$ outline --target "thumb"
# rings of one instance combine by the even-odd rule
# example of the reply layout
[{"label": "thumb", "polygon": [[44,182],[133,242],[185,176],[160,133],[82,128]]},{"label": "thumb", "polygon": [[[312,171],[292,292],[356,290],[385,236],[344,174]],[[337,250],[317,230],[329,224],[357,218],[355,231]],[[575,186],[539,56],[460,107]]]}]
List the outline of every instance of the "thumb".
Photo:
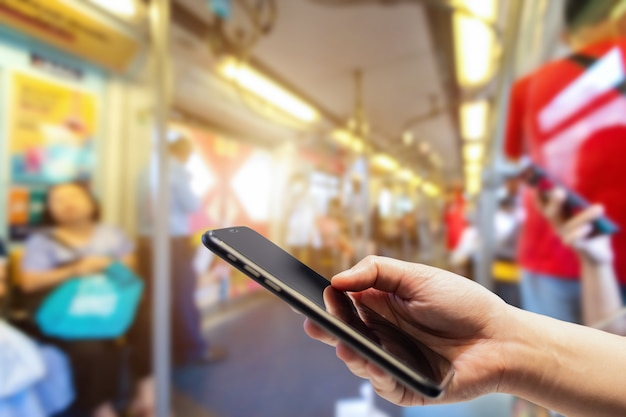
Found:
[{"label": "thumb", "polygon": [[410,263],[389,258],[374,256],[369,256],[350,269],[335,276],[332,280],[332,286],[338,290],[342,291],[357,292],[372,288],[382,291],[395,294],[405,299],[414,298],[417,292],[421,282],[436,275],[441,270],[424,265]]}]

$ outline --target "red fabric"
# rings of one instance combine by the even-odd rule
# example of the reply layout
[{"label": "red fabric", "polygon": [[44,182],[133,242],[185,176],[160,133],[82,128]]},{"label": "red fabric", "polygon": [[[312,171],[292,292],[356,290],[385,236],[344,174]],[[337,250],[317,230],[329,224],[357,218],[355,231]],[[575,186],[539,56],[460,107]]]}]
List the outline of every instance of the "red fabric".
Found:
[{"label": "red fabric", "polygon": [[[585,72],[583,67],[567,59],[563,59],[549,64],[517,82],[512,89],[505,149],[507,156],[515,160],[526,153],[537,163],[548,170],[550,175],[566,185],[574,189],[589,201],[604,205],[608,216],[620,226],[621,230],[612,240],[616,256],[615,266],[619,281],[626,284],[626,176],[623,171],[626,166],[626,112],[620,111],[621,107],[626,108],[626,96],[612,88],[592,99],[590,94],[578,96],[581,102],[588,101],[558,123],[552,126],[545,123],[545,110],[560,93],[576,84]],[[518,256],[521,267],[533,272],[547,274],[566,279],[576,279],[579,275],[579,266],[574,252],[565,247],[539,211],[531,193],[526,194],[524,201],[527,217],[520,239]],[[581,54],[598,58],[606,57],[608,53],[618,51],[622,66],[626,67],[626,40],[597,44],[583,50]],[[556,109],[568,107],[567,101]],[[555,148],[556,139],[560,143],[566,143]],[[603,74],[596,74],[598,80]]]},{"label": "red fabric", "polygon": [[465,217],[465,202],[462,195],[456,195],[453,199],[446,207],[444,211],[444,223],[446,226],[446,245],[448,250],[451,251],[455,249],[461,238],[463,232],[467,224]]}]

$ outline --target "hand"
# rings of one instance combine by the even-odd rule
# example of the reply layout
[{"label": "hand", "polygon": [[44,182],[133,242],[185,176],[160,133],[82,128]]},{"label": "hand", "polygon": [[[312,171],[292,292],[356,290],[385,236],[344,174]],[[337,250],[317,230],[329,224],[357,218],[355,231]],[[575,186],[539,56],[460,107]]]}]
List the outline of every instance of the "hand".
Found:
[{"label": "hand", "polygon": [[379,395],[394,403],[407,406],[468,400],[487,393],[497,391],[504,377],[505,363],[502,345],[508,332],[507,317],[510,308],[500,298],[474,282],[449,272],[435,268],[381,257],[370,256],[349,270],[333,277],[332,286],[341,291],[348,291],[357,304],[362,303],[379,313],[450,361],[455,369],[455,375],[443,395],[436,399],[426,398],[400,384],[392,377],[307,319],[305,323],[305,330],[310,337],[336,347],[337,355],[356,376],[369,379]]},{"label": "hand", "polygon": [[579,254],[582,262],[590,262],[594,264],[612,264],[613,260],[613,252],[610,237],[606,235],[588,237],[592,230],[592,222],[596,219],[600,218],[604,213],[603,207],[599,205],[594,205],[584,210],[577,214],[569,220],[565,220],[562,215],[562,207],[566,197],[566,193],[563,189],[557,188],[550,193],[547,203],[540,205],[545,216],[551,223],[565,245],[569,246]]},{"label": "hand", "polygon": [[90,256],[80,259],[73,267],[73,273],[76,275],[88,275],[98,273],[104,270],[112,263],[112,259],[107,257],[101,256]]}]

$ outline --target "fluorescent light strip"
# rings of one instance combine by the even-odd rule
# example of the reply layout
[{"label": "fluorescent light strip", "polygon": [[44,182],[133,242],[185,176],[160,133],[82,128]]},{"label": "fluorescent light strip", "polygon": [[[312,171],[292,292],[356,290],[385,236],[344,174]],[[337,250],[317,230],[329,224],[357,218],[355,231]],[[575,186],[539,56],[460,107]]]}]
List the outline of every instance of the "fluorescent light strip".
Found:
[{"label": "fluorescent light strip", "polygon": [[136,12],[136,7],[135,0],[89,0],[90,2],[95,4],[104,9],[116,14],[129,17],[134,16]]},{"label": "fluorescent light strip", "polygon": [[464,158],[467,163],[479,162],[483,158],[484,148],[481,143],[472,143],[465,145],[463,150],[464,154]]},{"label": "fluorescent light strip", "polygon": [[[493,55],[495,44],[495,36],[493,30],[482,21],[457,11],[453,17],[453,27],[455,43],[455,56],[457,64],[457,80],[463,87],[474,87],[484,84],[491,75],[493,67]],[[464,7],[481,19],[492,21],[496,19],[496,2],[492,0],[463,0],[458,2],[458,6]]]},{"label": "fluorescent light strip", "polygon": [[470,194],[478,194],[480,191],[482,186],[481,179],[480,177],[471,177],[473,178],[468,178],[466,181],[466,192]]},{"label": "fluorescent light strip", "polygon": [[434,197],[438,196],[440,192],[439,188],[430,182],[426,181],[428,182],[424,182],[422,186],[422,190],[428,195],[432,197]]},{"label": "fluorescent light strip", "polygon": [[301,121],[310,123],[318,119],[319,115],[314,108],[287,91],[257,71],[247,65],[240,63],[233,59],[227,59],[219,68],[220,73],[226,78],[242,87],[286,113]]},{"label": "fluorescent light strip", "polygon": [[378,154],[373,156],[372,163],[380,169],[388,171],[394,171],[398,169],[399,165],[397,161],[393,158],[386,154]]},{"label": "fluorescent light strip", "polygon": [[472,141],[476,141],[485,138],[487,127],[489,106],[486,100],[463,103],[460,111],[462,135],[465,140]]}]

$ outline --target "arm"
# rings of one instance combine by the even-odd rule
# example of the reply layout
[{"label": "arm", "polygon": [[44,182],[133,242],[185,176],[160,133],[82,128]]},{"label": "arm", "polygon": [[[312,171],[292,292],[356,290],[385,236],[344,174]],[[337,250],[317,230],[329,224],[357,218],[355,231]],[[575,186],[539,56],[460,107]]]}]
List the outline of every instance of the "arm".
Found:
[{"label": "arm", "polygon": [[21,262],[21,282],[18,283],[24,292],[34,292],[55,286],[67,280],[76,274],[76,263],[69,264],[62,266],[57,266],[57,262],[53,258],[53,254],[54,243],[43,235],[35,234],[26,242]]},{"label": "arm", "polygon": [[71,262],[60,265],[54,254],[57,243],[51,240],[44,235],[39,235],[35,234],[27,242],[24,249],[24,254],[22,258],[22,280],[19,284],[24,292],[34,292],[56,286],[73,277],[87,276],[93,274],[101,272],[112,262],[112,258],[105,256],[92,255],[82,257]]},{"label": "arm", "polygon": [[548,201],[543,208],[544,213],[562,239],[564,243],[576,251],[581,265],[581,284],[583,323],[587,325],[594,325],[612,316],[620,310],[622,306],[620,290],[613,266],[613,252],[609,236],[588,237],[592,227],[591,222],[604,214],[603,208],[597,205],[588,208],[567,221],[561,218],[562,206],[565,196],[564,190],[558,188],[550,196]]},{"label": "arm", "polygon": [[622,416],[626,414],[626,397],[623,390],[623,377],[626,371],[626,339],[615,335],[590,328],[558,321],[553,319],[509,307],[511,311],[504,343],[506,355],[509,359],[505,365],[506,372],[499,390],[516,395],[571,417],[582,416]]},{"label": "arm", "polygon": [[120,260],[125,266],[134,271],[135,270],[137,266],[136,257],[134,253],[130,253],[122,257]]},{"label": "arm", "polygon": [[76,265],[74,264],[63,266],[44,271],[23,270],[22,275],[22,281],[20,282],[20,286],[25,293],[34,292],[55,286],[77,275],[76,272]]},{"label": "arm", "polygon": [[[587,325],[594,325],[614,315],[621,309],[622,305],[621,294],[612,264],[598,264],[587,261],[581,261],[581,282],[583,323]],[[607,327],[606,331],[615,331]]]},{"label": "arm", "polygon": [[377,392],[390,401],[403,405],[419,405],[465,401],[491,392],[505,392],[514,394],[572,417],[593,415],[622,416],[626,413],[626,399],[621,382],[626,371],[626,339],[594,329],[566,323],[520,310],[508,305],[492,293],[476,283],[449,272],[426,266],[377,257],[368,257],[353,268],[333,278],[332,285],[338,290],[349,291],[356,302],[367,305],[422,341],[452,362],[456,373],[442,397],[436,399],[426,398],[398,384],[394,379],[308,320],[304,328],[310,336],[336,347],[338,356],[355,375],[370,379]]}]

